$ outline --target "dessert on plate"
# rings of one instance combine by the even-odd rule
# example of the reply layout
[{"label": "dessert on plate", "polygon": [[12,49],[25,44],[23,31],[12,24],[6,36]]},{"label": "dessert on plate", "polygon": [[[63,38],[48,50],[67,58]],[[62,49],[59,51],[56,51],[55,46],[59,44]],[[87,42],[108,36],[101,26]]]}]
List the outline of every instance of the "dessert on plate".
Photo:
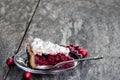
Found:
[{"label": "dessert on plate", "polygon": [[73,60],[73,58],[69,56],[69,52],[70,53],[76,54],[81,57],[85,57],[87,55],[87,51],[82,48],[78,46],[71,45],[67,46],[61,46],[57,44],[55,44],[49,41],[43,41],[42,39],[36,38],[32,40],[32,41],[27,44],[26,50],[28,57],[28,63],[31,68],[36,68],[40,66],[47,65],[54,65],[60,62],[71,60]]}]

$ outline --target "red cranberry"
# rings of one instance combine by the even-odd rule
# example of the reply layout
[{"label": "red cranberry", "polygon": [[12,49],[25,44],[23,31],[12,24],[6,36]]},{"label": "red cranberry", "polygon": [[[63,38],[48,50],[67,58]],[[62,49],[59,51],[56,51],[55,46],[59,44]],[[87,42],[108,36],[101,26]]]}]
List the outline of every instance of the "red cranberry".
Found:
[{"label": "red cranberry", "polygon": [[23,74],[24,79],[29,80],[30,80],[31,76],[31,73],[27,71],[26,70]]},{"label": "red cranberry", "polygon": [[80,53],[81,55],[82,53],[83,57],[87,56],[87,51],[83,49],[83,50],[80,51]]},{"label": "red cranberry", "polygon": [[6,64],[10,67],[14,64],[13,58],[11,57],[6,60]]}]

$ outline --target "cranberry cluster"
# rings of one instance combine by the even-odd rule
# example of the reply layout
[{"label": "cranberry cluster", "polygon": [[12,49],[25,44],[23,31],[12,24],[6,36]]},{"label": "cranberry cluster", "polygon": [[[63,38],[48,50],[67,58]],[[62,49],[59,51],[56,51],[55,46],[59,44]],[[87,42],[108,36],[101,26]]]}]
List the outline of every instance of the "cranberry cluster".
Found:
[{"label": "cranberry cluster", "polygon": [[79,46],[76,46],[72,44],[72,45],[67,46],[65,47],[69,48],[70,52],[77,55],[81,58],[83,58],[87,56],[87,50],[86,50],[83,48]]}]

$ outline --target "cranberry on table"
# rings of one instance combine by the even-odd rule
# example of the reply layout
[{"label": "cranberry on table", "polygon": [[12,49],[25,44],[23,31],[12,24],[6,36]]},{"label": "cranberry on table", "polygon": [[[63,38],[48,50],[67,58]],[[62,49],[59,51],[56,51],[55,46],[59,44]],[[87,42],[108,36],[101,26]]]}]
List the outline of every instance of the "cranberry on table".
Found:
[{"label": "cranberry on table", "polygon": [[30,80],[31,76],[31,73],[29,71],[25,71],[23,74],[23,78],[26,80]]},{"label": "cranberry on table", "polygon": [[14,64],[13,58],[11,57],[10,57],[6,60],[6,64],[10,67]]}]

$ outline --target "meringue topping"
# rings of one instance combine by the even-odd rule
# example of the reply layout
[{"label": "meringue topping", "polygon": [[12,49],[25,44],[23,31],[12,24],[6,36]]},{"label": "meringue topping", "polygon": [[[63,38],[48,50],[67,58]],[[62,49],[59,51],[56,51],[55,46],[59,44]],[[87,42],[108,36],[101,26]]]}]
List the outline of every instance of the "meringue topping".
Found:
[{"label": "meringue topping", "polygon": [[49,41],[43,41],[43,40],[39,38],[35,38],[35,40],[34,38],[31,44],[32,51],[36,54],[51,54],[64,53],[66,55],[68,55],[69,51],[70,52],[68,48],[61,46],[57,44],[55,44]]}]

